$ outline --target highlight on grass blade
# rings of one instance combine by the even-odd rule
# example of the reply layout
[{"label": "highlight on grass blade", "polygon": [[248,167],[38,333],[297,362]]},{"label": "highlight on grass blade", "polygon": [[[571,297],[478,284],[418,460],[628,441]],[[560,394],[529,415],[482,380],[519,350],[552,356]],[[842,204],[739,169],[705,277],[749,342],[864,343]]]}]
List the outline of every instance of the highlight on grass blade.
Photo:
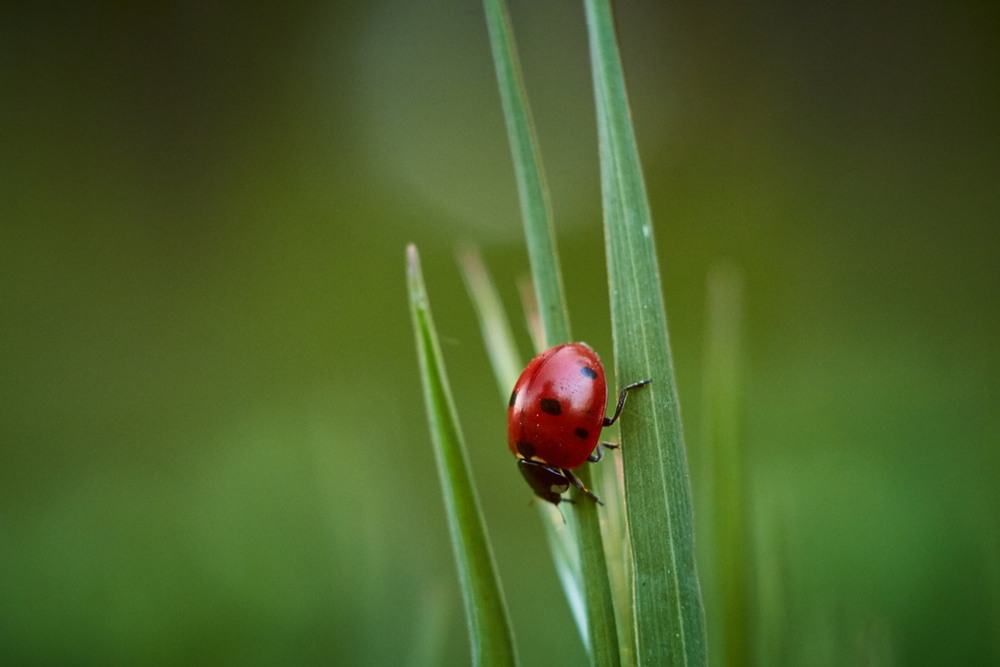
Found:
[{"label": "highlight on grass blade", "polygon": [[424,395],[432,442],[444,499],[450,536],[459,574],[469,632],[474,665],[512,665],[516,663],[512,631],[476,493],[472,483],[464,444],[427,298],[416,247],[410,244],[407,249],[407,271],[410,307]]},{"label": "highlight on grass blade", "polygon": [[477,248],[470,246],[461,249],[458,254],[459,266],[470,297],[476,310],[485,347],[502,397],[506,397],[521,371],[522,366],[509,321],[504,310],[498,291]]},{"label": "highlight on grass blade", "polygon": [[520,297],[528,331],[535,350],[539,351],[545,348],[545,338],[544,329],[539,311],[535,290],[530,278],[525,277],[518,281],[518,290]]}]

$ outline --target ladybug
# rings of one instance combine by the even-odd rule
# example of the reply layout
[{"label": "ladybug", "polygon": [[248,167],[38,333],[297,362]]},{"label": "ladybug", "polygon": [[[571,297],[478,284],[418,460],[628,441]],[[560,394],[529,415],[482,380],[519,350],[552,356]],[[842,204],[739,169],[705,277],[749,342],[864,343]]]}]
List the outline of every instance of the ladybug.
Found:
[{"label": "ladybug", "polygon": [[625,403],[628,391],[648,384],[652,380],[643,380],[621,388],[613,417],[606,417],[607,387],[605,371],[596,352],[585,343],[577,342],[555,346],[541,353],[530,362],[517,380],[510,397],[507,418],[509,448],[516,455],[519,470],[536,495],[543,500],[555,504],[566,499],[561,496],[573,485],[599,504],[603,504],[572,471],[586,461],[597,462],[604,456],[602,446],[614,448],[613,444],[599,442],[601,428],[615,424]]}]

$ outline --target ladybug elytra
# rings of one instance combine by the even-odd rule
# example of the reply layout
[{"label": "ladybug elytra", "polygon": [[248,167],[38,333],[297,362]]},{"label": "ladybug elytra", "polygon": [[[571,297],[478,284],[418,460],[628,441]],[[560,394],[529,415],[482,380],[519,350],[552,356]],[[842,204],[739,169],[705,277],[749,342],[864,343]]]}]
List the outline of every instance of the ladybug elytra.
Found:
[{"label": "ladybug elytra", "polygon": [[601,428],[614,424],[622,411],[628,391],[648,384],[652,380],[643,380],[621,388],[614,414],[609,418],[605,416],[607,401],[607,383],[604,369],[596,352],[585,343],[578,342],[559,345],[542,352],[529,363],[515,384],[508,406],[508,446],[518,459],[518,468],[537,496],[556,505],[565,498],[561,496],[573,485],[596,502],[603,504],[572,471],[586,461],[597,462],[604,456],[602,446],[614,448],[613,444],[599,442]]}]

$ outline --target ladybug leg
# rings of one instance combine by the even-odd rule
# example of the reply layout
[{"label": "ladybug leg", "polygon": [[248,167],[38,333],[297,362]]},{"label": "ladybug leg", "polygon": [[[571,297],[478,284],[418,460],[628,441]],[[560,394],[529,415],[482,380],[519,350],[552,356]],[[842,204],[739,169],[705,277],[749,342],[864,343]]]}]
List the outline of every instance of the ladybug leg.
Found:
[{"label": "ladybug leg", "polygon": [[570,470],[566,469],[560,469],[561,472],[566,479],[572,484],[598,504],[603,506],[604,504],[595,494],[585,487],[581,480]]},{"label": "ladybug leg", "polygon": [[604,448],[617,449],[619,445],[609,442],[599,442],[593,452],[588,457],[588,461],[595,463],[601,461],[604,455]]},{"label": "ladybug leg", "polygon": [[611,418],[605,417],[603,422],[603,426],[610,426],[616,422],[621,412],[626,400],[628,391],[649,384],[652,380],[648,379],[630,384],[622,388],[619,394],[617,405],[614,414]]}]

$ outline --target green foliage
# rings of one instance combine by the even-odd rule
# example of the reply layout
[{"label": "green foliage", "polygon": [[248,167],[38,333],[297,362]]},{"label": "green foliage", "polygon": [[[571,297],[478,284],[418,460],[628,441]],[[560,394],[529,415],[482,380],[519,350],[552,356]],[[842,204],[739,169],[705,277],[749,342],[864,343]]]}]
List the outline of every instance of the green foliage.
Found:
[{"label": "green foliage", "polygon": [[[0,117],[0,311],[0,664],[452,665],[469,663],[462,601],[430,443],[401,272],[401,239],[417,241],[471,461],[524,664],[557,667],[587,663],[523,485],[502,443],[503,418],[489,372],[458,274],[447,263],[458,239],[481,245],[521,341],[516,291],[527,265],[484,21],[478,3],[325,3],[188,4],[166,16],[160,3],[133,3],[126,12],[95,11],[89,3],[7,3],[0,30],[7,66]],[[755,661],[766,665],[1000,665],[1000,310],[995,307],[1000,274],[996,29],[1000,3],[912,3],[903,16],[878,3],[839,3],[822,16],[767,3],[733,15],[705,3],[614,4],[655,229],[694,491],[696,527],[709,535],[709,507],[702,502],[709,445],[707,393],[705,277],[721,257],[734,261],[746,280],[740,377],[741,429]],[[516,2],[511,7],[552,197],[573,330],[613,362],[599,215],[596,147],[583,14],[577,2]],[[623,448],[592,468],[620,633],[631,627],[628,538],[611,490],[632,450],[628,432]],[[708,558],[699,561],[712,663],[721,664],[716,575]],[[634,394],[624,418],[634,425],[646,396]],[[514,357],[515,374],[531,351],[525,343]]]},{"label": "green foliage", "polygon": [[[472,301],[476,307],[485,347],[490,357],[498,384],[500,399],[505,402],[523,367],[512,336],[508,319],[504,311],[495,286],[478,252],[469,249],[461,254],[460,261],[464,278]],[[540,518],[543,522],[557,572],[575,621],[585,643],[588,643],[588,621],[584,595],[584,580],[579,554],[574,537],[576,523],[572,514],[567,518],[549,503],[537,503]]]},{"label": "green foliage", "polygon": [[469,630],[474,665],[515,665],[513,639],[501,590],[475,490],[472,484],[465,449],[445,371],[420,269],[418,252],[413,245],[407,249],[407,272],[411,312],[427,412],[446,509],[453,548],[459,572]]},{"label": "green foliage", "polygon": [[700,591],[695,565],[691,495],[681,422],[648,202],[631,120],[609,3],[605,0],[587,0],[586,5],[598,122],[616,369],[619,382],[652,377],[648,391],[638,392],[621,424],[627,508],[633,560],[636,660],[638,665],[705,664],[707,648]]},{"label": "green foliage", "polygon": [[[533,279],[546,347],[571,341],[569,319],[564,299],[554,232],[543,171],[521,76],[510,19],[503,0],[484,0],[493,54],[515,170]],[[587,624],[580,627],[593,661],[603,665],[619,665],[619,639],[596,506],[585,501],[575,508],[575,534],[583,585],[582,595]],[[555,525],[549,520],[550,541],[561,545],[564,539],[552,533]],[[585,485],[590,485],[589,473],[582,469],[579,476]],[[570,600],[575,598],[575,591],[569,591]],[[563,577],[564,585],[571,580]],[[583,620],[577,616],[578,624]]]},{"label": "green foliage", "polygon": [[483,0],[495,68],[514,166],[528,250],[545,338],[545,346],[550,347],[570,340],[570,326],[564,298],[553,224],[553,218],[540,154],[525,90],[509,13],[504,0]]},{"label": "green foliage", "polygon": [[[653,378],[656,383],[637,400],[640,417],[622,419],[622,437],[627,443],[625,473],[632,568],[614,567],[619,583],[623,572],[632,572],[631,599],[624,586],[617,586],[619,607],[635,605],[633,614],[618,614],[631,622],[619,639],[611,582],[595,503],[576,504],[570,523],[576,536],[575,553],[554,521],[547,522],[559,571],[593,661],[602,665],[619,665],[623,655],[639,664],[705,664],[706,647],[700,593],[694,565],[693,530],[687,468],[649,211],[631,123],[609,5],[590,2],[587,6],[598,122],[617,378]],[[507,9],[501,0],[485,0],[484,5],[517,181],[541,323],[546,346],[570,341],[569,319],[564,301],[551,212]],[[477,257],[466,254],[464,262],[466,281],[473,296],[502,396],[511,381],[516,355],[496,293]],[[581,470],[583,482],[589,484],[589,474]],[[615,554],[628,559],[628,551]]]}]

